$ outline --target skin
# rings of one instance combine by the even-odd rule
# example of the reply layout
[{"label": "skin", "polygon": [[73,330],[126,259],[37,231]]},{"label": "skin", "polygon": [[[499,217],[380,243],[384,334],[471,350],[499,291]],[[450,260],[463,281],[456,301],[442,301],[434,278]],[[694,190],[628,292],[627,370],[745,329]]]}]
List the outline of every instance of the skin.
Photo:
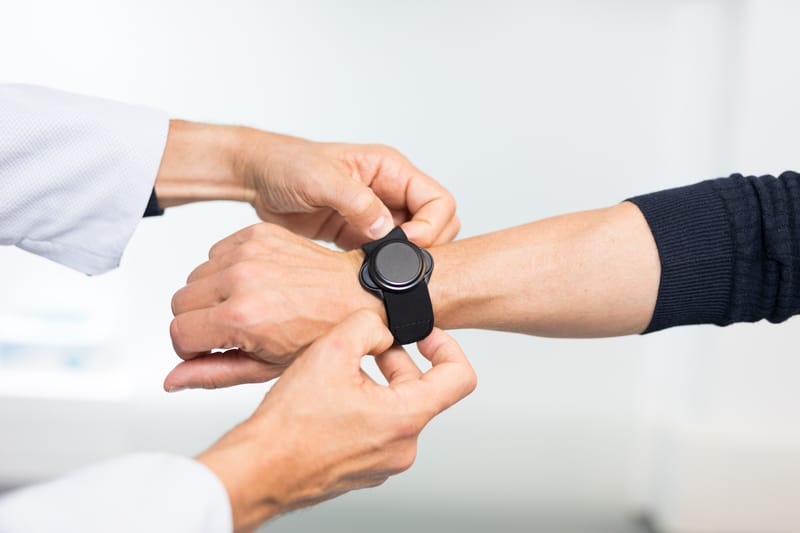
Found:
[{"label": "skin", "polygon": [[432,245],[452,240],[460,228],[452,195],[434,180],[417,169],[400,153],[388,146],[333,143],[320,143],[243,127],[221,126],[173,120],[170,124],[167,142],[155,184],[155,188],[161,207],[171,207],[199,201],[214,200],[244,201],[253,205],[261,219],[277,224],[305,237],[333,242],[343,249],[350,249],[370,240],[382,237],[398,224],[417,242]]},{"label": "skin", "polygon": [[[659,287],[660,263],[657,248],[646,221],[636,206],[627,202],[608,208],[565,215],[489,234],[431,247],[435,267],[429,286],[437,326],[445,329],[480,328],[556,337],[603,337],[641,333],[651,321]],[[271,224],[260,224],[242,230],[212,246],[208,261],[195,269],[171,301],[175,317],[169,328],[176,352],[184,360],[165,379],[165,387],[169,392],[189,387],[215,388],[276,378],[301,350],[357,309],[368,308],[386,320],[382,302],[359,285],[357,274],[364,257],[360,250],[342,252],[329,250]],[[216,348],[234,348],[222,353],[210,353]]]},{"label": "skin", "polygon": [[[287,354],[268,364],[251,356],[240,360],[250,367],[236,367],[239,372],[250,369],[260,382],[274,376],[273,367],[285,373],[251,417],[198,457],[221,481],[229,494],[235,531],[251,531],[273,516],[311,505],[355,489],[380,485],[391,475],[409,468],[415,458],[417,435],[434,416],[471,392],[477,383],[474,372],[456,342],[439,329],[418,345],[433,367],[422,373],[402,348],[391,347],[392,338],[379,315],[346,303],[349,313],[333,323],[322,317],[323,308],[296,315],[274,316],[269,352]],[[289,285],[301,292],[328,290],[325,301],[343,301],[353,292],[340,290],[352,276],[351,259],[312,243],[302,237],[331,241],[346,250],[383,236],[399,224],[414,241],[431,246],[452,240],[460,230],[453,197],[435,181],[418,170],[396,150],[385,146],[322,143],[245,128],[172,121],[154,189],[163,208],[204,200],[248,201],[266,223],[258,232],[263,239],[292,236],[296,245],[280,257],[281,272],[308,273],[311,264],[321,276],[314,285]],[[363,355],[372,353],[389,386],[378,385],[360,369]],[[255,310],[235,304],[230,316],[244,331]],[[232,252],[231,258],[257,251],[258,246],[238,242],[233,251],[220,244],[215,253]],[[244,264],[223,275],[243,282],[253,264]],[[291,336],[313,321],[316,334],[299,342]],[[194,332],[189,333],[180,349],[191,359]],[[268,304],[289,310],[276,292]],[[246,347],[233,338],[219,341],[219,345]],[[209,299],[218,290],[205,283]],[[233,351],[217,359],[223,362],[235,356]],[[286,335],[277,335],[282,323],[287,326]],[[272,314],[268,307],[259,307],[259,314]],[[246,306],[263,305],[253,298]],[[231,375],[218,384],[230,383]]]},{"label": "skin", "polygon": [[[303,237],[329,240],[346,249],[383,235],[398,223],[415,243],[430,248],[436,264],[430,287],[437,325],[448,328],[477,327],[553,336],[602,336],[635,333],[647,327],[658,291],[659,259],[649,228],[636,207],[630,204],[554,218],[446,245],[459,231],[454,202],[447,192],[387,147],[322,144],[252,130],[173,122],[155,188],[164,207],[208,199],[248,200],[267,223],[249,227],[217,243],[172,300],[175,318],[169,327],[176,352],[185,360],[166,377],[165,389],[172,391],[187,387],[214,388],[281,377],[252,416],[197,458],[219,477],[228,492],[236,531],[250,531],[273,516],[322,501],[354,489],[377,485],[414,462],[418,434],[432,417],[470,393],[476,385],[475,375],[457,344],[438,328],[418,347],[432,363],[432,369],[423,374],[401,348],[393,347],[381,301],[361,288],[356,277],[364,255],[359,249],[341,252],[322,247]],[[360,368],[363,354],[374,354],[389,387],[378,386]]]},{"label": "skin", "polygon": [[[230,498],[235,531],[251,531],[271,517],[335,497],[351,490],[380,485],[390,476],[408,469],[416,458],[418,434],[432,418],[470,393],[476,387],[476,375],[455,340],[438,329],[418,345],[420,352],[431,362],[432,368],[423,373],[401,347],[391,347],[393,339],[377,314],[362,309],[328,331],[303,352],[268,393],[253,415],[197,458],[216,474],[225,486]],[[360,368],[363,354],[375,354],[377,364],[387,381],[387,386],[377,384]]]}]

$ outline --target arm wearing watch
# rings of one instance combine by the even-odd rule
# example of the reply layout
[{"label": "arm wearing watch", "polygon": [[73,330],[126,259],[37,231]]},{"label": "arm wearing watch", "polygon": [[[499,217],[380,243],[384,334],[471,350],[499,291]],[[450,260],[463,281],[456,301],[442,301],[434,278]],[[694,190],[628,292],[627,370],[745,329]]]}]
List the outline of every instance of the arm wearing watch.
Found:
[{"label": "arm wearing watch", "polygon": [[[733,176],[636,197],[612,207],[560,216],[427,249],[436,268],[419,279],[414,260],[407,275],[403,266],[398,275],[428,289],[435,326],[446,329],[478,328],[554,337],[605,337],[650,332],[674,326],[707,323],[722,325],[763,319],[778,322],[800,312],[800,241],[800,176],[788,171],[778,178]],[[184,360],[166,377],[165,388],[218,387],[268,380],[278,376],[301,348],[358,308],[368,308],[382,315],[387,324],[395,325],[388,301],[362,278],[374,257],[371,248],[337,253],[263,223],[241,231],[213,246],[208,263],[199,266],[173,298],[174,319],[171,330],[175,350]],[[428,321],[430,309],[411,300],[400,322]],[[223,354],[210,354],[211,349],[232,345],[240,348]]]},{"label": "arm wearing watch", "polygon": [[800,173],[785,172],[778,177],[737,175],[639,196],[609,208],[561,216],[431,249],[438,270],[429,283],[437,326],[445,328],[484,328],[555,337],[601,337],[652,332],[675,326],[698,324],[724,325],[762,320],[779,323],[800,312]]}]

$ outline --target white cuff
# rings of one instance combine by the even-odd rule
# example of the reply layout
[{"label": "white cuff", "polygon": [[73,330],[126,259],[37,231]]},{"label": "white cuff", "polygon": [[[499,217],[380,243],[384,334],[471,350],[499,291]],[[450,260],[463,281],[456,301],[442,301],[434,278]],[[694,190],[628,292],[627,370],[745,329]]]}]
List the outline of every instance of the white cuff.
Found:
[{"label": "white cuff", "polygon": [[92,466],[57,480],[15,491],[0,499],[0,530],[4,533],[48,533],[56,531],[88,533],[104,533],[111,531],[118,533],[229,533],[233,529],[231,510],[227,493],[219,479],[201,463],[183,457],[160,453],[138,453]]},{"label": "white cuff", "polygon": [[0,244],[12,244],[88,274],[98,274],[118,266],[123,252],[145,210],[163,154],[169,125],[168,117],[160,111],[38,87],[19,85],[0,85],[0,194],[3,204],[0,208]]}]

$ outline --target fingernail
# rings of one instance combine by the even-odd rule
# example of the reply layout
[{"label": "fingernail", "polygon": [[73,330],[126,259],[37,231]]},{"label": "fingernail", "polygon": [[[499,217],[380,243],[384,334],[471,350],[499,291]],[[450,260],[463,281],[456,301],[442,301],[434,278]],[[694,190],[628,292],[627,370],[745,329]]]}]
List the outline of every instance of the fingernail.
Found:
[{"label": "fingernail", "polygon": [[380,238],[386,235],[391,229],[389,225],[385,216],[380,216],[369,228],[369,233],[374,239]]},{"label": "fingernail", "polygon": [[184,386],[173,386],[175,387],[170,387],[167,392],[170,393],[174,393],[182,391],[186,389],[186,387]]}]

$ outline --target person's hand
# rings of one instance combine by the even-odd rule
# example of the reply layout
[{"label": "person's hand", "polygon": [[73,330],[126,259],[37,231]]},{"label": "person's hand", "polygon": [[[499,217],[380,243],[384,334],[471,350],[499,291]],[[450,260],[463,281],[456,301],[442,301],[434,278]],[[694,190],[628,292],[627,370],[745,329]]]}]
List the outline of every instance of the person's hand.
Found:
[{"label": "person's hand", "polygon": [[401,225],[409,239],[424,247],[454,239],[460,228],[452,195],[434,180],[420,171],[398,151],[387,146],[332,143],[319,143],[293,138],[280,137],[263,150],[253,150],[247,158],[245,175],[249,176],[257,193],[252,203],[263,220],[277,223],[303,236],[333,242],[346,250],[368,241],[383,237],[395,226]]},{"label": "person's hand", "polygon": [[[175,352],[185,360],[166,377],[164,388],[169,391],[195,387],[214,388],[269,380],[279,375],[299,351],[356,310],[366,307],[384,314],[382,301],[359,286],[358,273],[364,253],[359,250],[344,252],[330,250],[273,224],[261,223],[241,230],[214,245],[209,252],[210,259],[195,269],[188,278],[187,285],[173,296],[172,307],[175,318],[169,326]],[[237,348],[221,353],[209,353],[214,349]]]},{"label": "person's hand", "polygon": [[206,125],[174,120],[170,123],[169,137],[156,182],[156,191],[163,208],[199,200],[224,199],[249,201],[263,220],[276,223],[306,237],[334,242],[343,249],[350,249],[368,241],[383,237],[396,225],[401,225],[410,240],[424,247],[453,240],[460,228],[452,195],[436,181],[419,170],[399,152],[387,146],[313,142],[298,138],[245,128]]},{"label": "person's hand", "polygon": [[[433,417],[469,394],[476,387],[476,375],[456,342],[438,328],[417,346],[433,366],[424,374],[401,347],[392,347],[392,336],[376,314],[363,310],[350,316],[311,345],[290,367],[270,391],[252,417],[237,427],[197,458],[219,477],[229,494],[236,531],[249,531],[271,517],[335,497],[351,490],[380,485],[390,476],[408,469],[416,458],[418,434]],[[372,353],[389,386],[378,385],[360,368],[361,358]]]}]

